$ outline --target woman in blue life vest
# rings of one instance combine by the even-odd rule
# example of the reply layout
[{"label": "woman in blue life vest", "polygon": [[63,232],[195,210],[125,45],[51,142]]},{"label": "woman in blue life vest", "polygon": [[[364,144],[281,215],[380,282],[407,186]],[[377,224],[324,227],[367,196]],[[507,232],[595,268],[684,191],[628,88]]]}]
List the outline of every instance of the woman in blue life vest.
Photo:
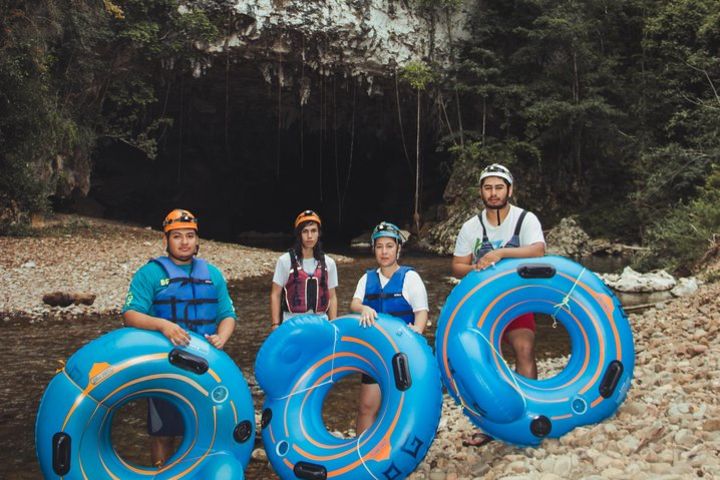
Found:
[{"label": "woman in blue life vest", "polygon": [[322,233],[322,222],[318,214],[311,210],[305,210],[296,217],[294,224],[295,242],[292,248],[278,259],[274,273],[270,296],[271,326],[273,330],[285,320],[295,315],[304,314],[324,314],[331,320],[337,316],[336,288],[338,284],[337,268],[333,259],[324,254],[320,240]]},{"label": "woman in blue life vest", "polygon": [[[403,241],[403,237],[398,227],[391,223],[383,221],[374,228],[371,237],[371,243],[379,268],[368,270],[359,280],[350,307],[352,311],[360,314],[360,323],[366,327],[372,327],[379,312],[402,318],[416,333],[422,334],[427,323],[429,310],[426,290],[423,282],[418,273],[408,266],[400,266],[398,262]],[[377,382],[369,376],[363,374],[356,430],[358,436],[372,425],[376,418],[381,402],[381,393]]]},{"label": "woman in blue life vest", "polygon": [[[190,341],[188,330],[203,335],[214,348],[222,349],[234,330],[237,317],[223,275],[216,267],[197,257],[199,243],[197,219],[188,210],[176,209],[168,214],[163,223],[163,242],[167,255],[152,259],[135,273],[131,282],[122,314],[126,326],[159,331],[176,346],[187,346]],[[148,432],[151,437],[151,458],[154,466],[162,467],[174,451],[177,437],[184,435],[182,417],[172,404],[159,398],[148,398]]]}]

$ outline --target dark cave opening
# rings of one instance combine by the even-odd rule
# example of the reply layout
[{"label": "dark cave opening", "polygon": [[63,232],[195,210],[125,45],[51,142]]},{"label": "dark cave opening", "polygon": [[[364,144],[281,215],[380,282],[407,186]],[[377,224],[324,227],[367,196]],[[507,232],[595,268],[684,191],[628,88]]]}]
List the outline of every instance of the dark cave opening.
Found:
[{"label": "dark cave opening", "polygon": [[[401,83],[397,89],[394,77],[379,79],[353,77],[348,74],[306,71],[300,65],[236,61],[227,65],[210,67],[199,78],[187,76],[166,87],[167,102],[160,106],[173,123],[160,135],[157,158],[151,161],[140,151],[116,141],[100,142],[95,152],[89,199],[105,217],[159,227],[163,217],[171,208],[187,208],[199,217],[203,237],[237,242],[245,232],[291,232],[294,217],[303,209],[315,209],[323,218],[326,241],[341,243],[370,228],[383,219],[410,228],[414,205],[415,175],[416,93]],[[421,151],[422,193],[420,211],[440,202],[447,177],[443,173],[447,155],[436,152],[440,128],[432,121],[433,99],[425,98],[422,104]],[[396,92],[400,98],[405,146],[400,130]]]}]

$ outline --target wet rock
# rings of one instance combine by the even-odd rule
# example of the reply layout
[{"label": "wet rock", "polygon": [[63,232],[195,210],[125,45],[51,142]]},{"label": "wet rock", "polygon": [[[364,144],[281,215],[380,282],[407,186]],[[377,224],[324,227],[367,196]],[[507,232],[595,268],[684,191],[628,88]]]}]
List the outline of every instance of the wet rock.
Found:
[{"label": "wet rock", "polygon": [[[95,302],[96,295],[89,293],[71,293],[58,291],[43,295],[42,300],[45,304],[52,306],[66,307],[73,304],[78,305],[82,304],[87,305],[91,305]],[[76,310],[72,313],[82,313]]]},{"label": "wet rock", "polygon": [[627,266],[620,275],[614,274],[602,274],[600,276],[607,285],[616,290],[623,292],[652,292],[669,290],[676,286],[676,280],[669,274],[663,270],[642,274]]},{"label": "wet rock", "polygon": [[430,472],[429,479],[432,480],[445,480],[446,476],[445,472],[438,470],[434,470]]},{"label": "wet rock", "polygon": [[264,449],[262,448],[257,448],[252,451],[251,457],[254,458],[252,459],[263,461],[267,461],[267,455]]},{"label": "wet rock", "polygon": [[698,288],[699,288],[697,280],[695,277],[688,277],[686,278],[680,278],[675,286],[671,290],[672,295],[676,297],[682,297],[691,295],[697,292]]}]

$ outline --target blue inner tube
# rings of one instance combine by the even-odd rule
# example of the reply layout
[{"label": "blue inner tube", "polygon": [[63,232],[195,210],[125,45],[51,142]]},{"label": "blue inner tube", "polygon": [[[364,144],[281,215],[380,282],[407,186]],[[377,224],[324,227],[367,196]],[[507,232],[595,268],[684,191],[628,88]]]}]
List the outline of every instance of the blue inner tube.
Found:
[{"label": "blue inner tube", "polygon": [[[516,445],[537,445],[546,437],[560,437],[577,426],[599,422],[614,413],[625,397],[630,386],[634,367],[634,349],[631,328],[619,301],[595,274],[569,259],[555,256],[533,259],[505,259],[492,268],[479,272],[471,272],[451,292],[439,317],[435,351],[444,384],[472,422],[492,436]],[[549,379],[533,380],[517,374],[508,367],[501,355],[503,332],[512,320],[525,313],[539,313],[551,315],[567,329],[571,342],[571,355],[568,364],[560,373]]]},{"label": "blue inner tube", "polygon": [[[437,364],[425,339],[397,318],[381,314],[373,327],[362,328],[356,315],[340,317],[330,322],[323,316],[310,315],[291,318],[272,333],[261,347],[256,359],[256,379],[266,395],[262,420],[264,445],[273,468],[282,479],[401,479],[410,474],[424,457],[435,436],[442,407],[441,386]],[[382,392],[382,400],[377,419],[371,427],[357,438],[339,438],[328,431],[322,419],[323,401],[335,382],[349,374],[364,373],[376,379]]]},{"label": "blue inner tube", "polygon": [[[82,479],[199,479],[242,478],[254,444],[254,410],[250,392],[241,372],[227,354],[214,348],[198,335],[191,333],[191,343],[187,347],[175,348],[161,333],[131,328],[123,328],[107,334],[87,344],[70,357],[64,369],[52,379],[41,400],[36,423],[36,448],[41,469],[45,478]],[[113,417],[121,407],[131,401],[144,397],[156,397],[169,401],[176,407],[183,419],[185,435],[174,456],[160,469],[131,464],[118,455],[111,443],[111,429]]]}]

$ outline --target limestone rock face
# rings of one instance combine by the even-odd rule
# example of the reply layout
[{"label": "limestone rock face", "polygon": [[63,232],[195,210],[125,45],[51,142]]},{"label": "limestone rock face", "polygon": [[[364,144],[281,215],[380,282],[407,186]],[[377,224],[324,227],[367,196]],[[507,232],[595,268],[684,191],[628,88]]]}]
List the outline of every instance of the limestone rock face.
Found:
[{"label": "limestone rock face", "polygon": [[240,19],[233,34],[220,45],[211,46],[209,50],[218,50],[227,46],[234,50],[244,50],[247,55],[268,57],[275,61],[278,55],[302,57],[309,68],[348,67],[352,74],[387,75],[397,67],[432,56],[441,62],[448,59],[451,40],[463,36],[464,12],[460,8],[452,19],[440,19],[438,28],[434,28],[429,21],[420,14],[415,3],[395,0],[284,0],[250,0],[235,2],[235,9]]}]

